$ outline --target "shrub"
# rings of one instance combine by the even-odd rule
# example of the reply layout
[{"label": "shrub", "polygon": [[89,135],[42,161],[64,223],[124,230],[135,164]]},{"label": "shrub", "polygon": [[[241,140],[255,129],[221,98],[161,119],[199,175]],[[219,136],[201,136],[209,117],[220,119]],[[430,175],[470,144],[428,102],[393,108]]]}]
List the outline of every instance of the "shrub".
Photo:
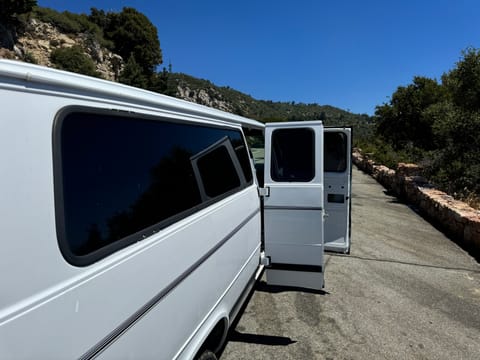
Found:
[{"label": "shrub", "polygon": [[55,65],[59,69],[65,70],[90,76],[99,77],[98,73],[95,69],[95,65],[93,61],[85,54],[80,46],[75,46],[68,48],[60,48],[53,50],[51,56],[51,60]]},{"label": "shrub", "polygon": [[362,149],[363,153],[368,156],[377,163],[384,165],[392,169],[396,169],[399,162],[413,162],[412,156],[408,154],[405,150],[399,150],[395,149],[388,143],[381,139],[377,138],[373,138],[362,141],[358,141],[357,146]]},{"label": "shrub", "polygon": [[38,64],[38,62],[34,55],[30,52],[27,51],[24,55],[23,58],[24,61],[30,63],[34,64]]},{"label": "shrub", "polygon": [[81,26],[76,21],[66,14],[66,12],[62,13],[49,8],[35,7],[34,10],[34,17],[41,21],[46,23],[50,23],[58,28],[60,31],[73,34],[78,34],[81,30]]},{"label": "shrub", "polygon": [[76,14],[66,11],[61,13],[53,9],[40,7],[34,7],[34,17],[43,22],[50,23],[63,32],[73,34],[85,33],[90,34],[90,36],[102,46],[112,49],[114,44],[104,38],[102,29],[96,24],[90,21],[87,15],[83,14]]}]

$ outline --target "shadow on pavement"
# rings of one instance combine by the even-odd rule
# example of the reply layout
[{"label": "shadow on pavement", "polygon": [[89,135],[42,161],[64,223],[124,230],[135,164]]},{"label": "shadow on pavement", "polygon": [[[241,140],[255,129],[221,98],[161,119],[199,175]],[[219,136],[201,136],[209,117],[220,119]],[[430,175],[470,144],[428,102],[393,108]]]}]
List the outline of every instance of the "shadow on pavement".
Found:
[{"label": "shadow on pavement", "polygon": [[268,284],[264,281],[259,281],[255,286],[255,291],[270,293],[278,293],[291,291],[294,292],[301,292],[322,295],[328,295],[329,293],[323,290],[316,290],[305,288],[298,287],[282,286],[270,285]]},{"label": "shadow on pavement", "polygon": [[288,337],[267,335],[263,335],[237,332],[237,330],[230,331],[228,340],[232,342],[237,342],[250,343],[262,345],[279,346],[287,346],[298,342]]}]

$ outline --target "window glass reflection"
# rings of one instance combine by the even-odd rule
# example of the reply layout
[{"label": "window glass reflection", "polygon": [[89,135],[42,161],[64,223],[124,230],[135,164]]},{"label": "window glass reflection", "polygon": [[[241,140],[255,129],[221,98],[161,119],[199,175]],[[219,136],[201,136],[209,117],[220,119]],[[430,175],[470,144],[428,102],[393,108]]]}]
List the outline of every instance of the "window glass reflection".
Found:
[{"label": "window glass reflection", "polygon": [[272,134],[271,176],[273,181],[302,182],[309,182],[315,177],[314,158],[314,133],[311,129],[305,128],[296,129],[281,129],[275,130]]},{"label": "window glass reflection", "polygon": [[[128,236],[135,235],[140,238],[147,236],[165,226],[165,221],[188,215],[192,209],[201,205],[202,201],[194,174],[190,158],[226,136],[234,144],[244,144],[240,131],[163,121],[84,113],[71,113],[62,120],[60,137],[65,236],[72,253],[81,256],[92,252]],[[209,183],[209,190],[215,197],[241,184],[233,181],[229,169],[224,177],[217,171]],[[248,155],[245,149],[238,152],[239,161],[250,184],[252,178]],[[205,163],[205,169],[212,170],[217,166],[221,169],[228,161],[217,156]]]}]

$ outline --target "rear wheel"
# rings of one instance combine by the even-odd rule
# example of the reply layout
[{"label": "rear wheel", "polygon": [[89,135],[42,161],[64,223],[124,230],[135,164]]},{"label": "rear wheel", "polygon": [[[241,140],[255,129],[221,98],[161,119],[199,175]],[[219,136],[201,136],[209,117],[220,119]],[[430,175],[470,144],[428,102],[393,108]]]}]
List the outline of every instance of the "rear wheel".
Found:
[{"label": "rear wheel", "polygon": [[217,360],[216,354],[209,350],[205,350],[200,356],[195,359],[197,360]]}]

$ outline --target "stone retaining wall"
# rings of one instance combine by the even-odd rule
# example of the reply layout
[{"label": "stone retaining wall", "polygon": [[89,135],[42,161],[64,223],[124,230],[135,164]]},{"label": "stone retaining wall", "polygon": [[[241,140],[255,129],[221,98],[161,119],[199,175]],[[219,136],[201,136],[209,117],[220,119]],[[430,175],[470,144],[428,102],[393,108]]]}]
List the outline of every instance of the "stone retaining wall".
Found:
[{"label": "stone retaining wall", "polygon": [[463,202],[455,200],[447,194],[432,187],[421,175],[422,170],[418,165],[399,163],[396,171],[385,166],[376,164],[361,153],[359,149],[355,149],[353,153],[353,162],[362,170],[373,176],[379,183],[399,197],[418,208],[421,213],[446,233],[478,259],[480,258],[480,211],[472,208]]}]

